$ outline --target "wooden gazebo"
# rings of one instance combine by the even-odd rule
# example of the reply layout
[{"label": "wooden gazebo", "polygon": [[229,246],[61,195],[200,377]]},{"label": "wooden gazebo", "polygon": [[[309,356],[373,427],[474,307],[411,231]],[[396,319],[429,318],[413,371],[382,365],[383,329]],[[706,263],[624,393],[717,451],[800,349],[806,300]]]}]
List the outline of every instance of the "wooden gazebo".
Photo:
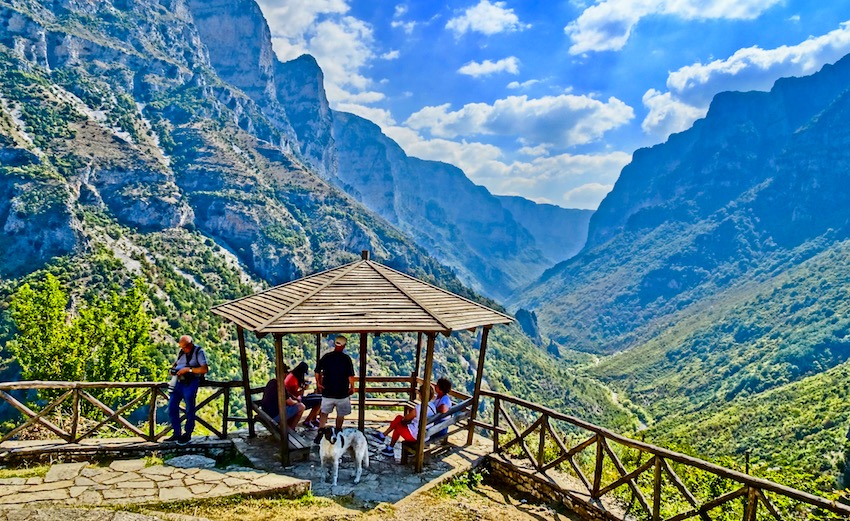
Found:
[{"label": "wooden gazebo", "polygon": [[[236,324],[249,426],[252,436],[254,422],[251,405],[251,393],[245,342],[245,329],[260,337],[270,334],[274,336],[276,377],[278,381],[278,399],[281,404],[285,402],[283,380],[285,376],[281,337],[286,334],[316,334],[317,359],[320,355],[322,334],[358,333],[360,339],[359,352],[358,427],[362,432],[365,422],[367,335],[388,332],[416,332],[427,337],[427,345],[423,380],[425,386],[430,386],[436,335],[441,333],[447,336],[457,330],[473,330],[482,326],[480,345],[467,443],[471,443],[479,400],[488,334],[493,325],[513,322],[512,317],[370,260],[368,252],[364,250],[361,260],[277,286],[267,290],[213,307],[212,312]],[[285,421],[280,421],[281,455],[284,465],[289,463],[289,437]],[[417,473],[422,469],[424,444],[420,443],[415,461]],[[419,424],[419,440],[425,435],[426,421]],[[420,414],[423,419],[427,414],[427,404],[423,403]],[[420,341],[417,345],[417,369],[422,346]]]}]

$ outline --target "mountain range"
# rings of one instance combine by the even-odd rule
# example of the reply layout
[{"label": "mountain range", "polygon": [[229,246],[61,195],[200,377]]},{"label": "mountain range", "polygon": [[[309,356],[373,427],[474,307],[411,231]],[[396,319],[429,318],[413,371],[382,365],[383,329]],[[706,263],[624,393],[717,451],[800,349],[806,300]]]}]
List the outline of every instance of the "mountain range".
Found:
[{"label": "mountain range", "polygon": [[[616,353],[587,370],[643,409],[644,418],[658,425],[647,434],[716,456],[754,451],[771,464],[806,466],[809,471],[839,474],[843,466],[847,418],[842,408],[793,409],[821,429],[776,438],[768,434],[778,409],[756,405],[781,395],[800,403],[832,394],[833,380],[822,377],[823,372],[846,367],[850,352],[846,291],[848,267],[850,133],[846,124],[850,103],[850,56],[808,77],[779,79],[769,92],[727,92],[715,97],[706,117],[664,143],[637,152],[590,221],[588,241],[579,254],[549,270],[513,303],[536,313],[541,333],[562,347],[597,353]],[[754,415],[740,424],[764,427],[739,437],[717,437],[718,424],[735,433],[742,413]],[[808,435],[816,436],[819,441],[807,446]],[[781,425],[794,425],[794,420],[782,418]]]},{"label": "mountain range", "polygon": [[[0,8],[0,294],[4,298],[0,320],[0,378],[15,379],[20,374],[5,345],[16,335],[8,310],[10,298],[24,281],[38,288],[46,272],[55,275],[70,294],[71,309],[129,287],[136,278],[144,281],[162,363],[171,356],[174,338],[189,331],[209,352],[216,379],[237,377],[240,370],[232,354],[233,330],[208,313],[213,304],[354,260],[366,249],[379,262],[498,308],[486,295],[504,295],[577,250],[587,234],[587,212],[559,211],[571,226],[554,234],[572,237],[561,247],[538,248],[534,234],[518,221],[536,225],[535,204],[529,202],[514,215],[494,196],[449,165],[410,158],[369,121],[328,108],[321,70],[309,55],[283,64],[272,52],[270,30],[253,0],[0,1]],[[631,426],[632,418],[595,379],[575,375],[525,336],[517,326],[492,334],[487,383],[495,389],[507,389],[609,425]],[[459,389],[471,384],[476,361],[470,332],[440,339],[435,363],[439,373],[451,375]],[[413,362],[411,338],[383,334],[371,343],[370,370],[378,374],[410,374]],[[251,339],[251,362],[256,379],[267,378],[272,347],[268,340]],[[290,360],[309,359],[311,339],[287,338],[284,355]],[[388,190],[395,196],[384,205],[380,196]]]}]

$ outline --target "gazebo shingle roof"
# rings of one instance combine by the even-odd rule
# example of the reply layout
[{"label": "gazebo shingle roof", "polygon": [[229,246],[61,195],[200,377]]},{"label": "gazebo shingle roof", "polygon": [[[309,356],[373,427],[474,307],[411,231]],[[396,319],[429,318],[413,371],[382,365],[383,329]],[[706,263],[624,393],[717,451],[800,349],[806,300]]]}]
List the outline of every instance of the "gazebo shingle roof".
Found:
[{"label": "gazebo shingle roof", "polygon": [[448,332],[481,326],[513,322],[512,317],[369,260],[361,260],[343,266],[280,285],[262,292],[213,307],[212,312],[258,334],[276,333],[371,332]]}]

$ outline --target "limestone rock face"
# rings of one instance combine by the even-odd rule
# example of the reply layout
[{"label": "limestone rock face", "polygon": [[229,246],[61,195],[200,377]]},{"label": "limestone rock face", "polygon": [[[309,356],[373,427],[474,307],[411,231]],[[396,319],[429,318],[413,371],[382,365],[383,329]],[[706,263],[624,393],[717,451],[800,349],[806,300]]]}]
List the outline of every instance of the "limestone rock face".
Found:
[{"label": "limestone rock face", "polygon": [[0,275],[5,277],[18,276],[28,273],[34,268],[42,265],[55,256],[67,255],[75,251],[78,244],[79,224],[71,213],[70,204],[72,195],[66,186],[50,180],[36,180],[7,176],[0,177],[0,225],[2,229],[0,236]]},{"label": "limestone rock face", "polygon": [[243,91],[255,100],[266,99],[273,99],[275,94],[274,73],[276,58],[271,43],[271,33],[259,7],[254,0],[189,0],[188,5],[202,41],[209,51],[216,72],[222,79]]},{"label": "limestone rock face", "polygon": [[408,157],[396,143],[382,133],[377,125],[352,114],[334,112],[334,133],[339,160],[338,177],[343,186],[370,208],[408,233],[434,256],[457,270],[463,280],[489,296],[503,298],[514,289],[529,282],[551,264],[536,245],[534,238],[486,188],[473,184],[460,169],[448,164]]},{"label": "limestone rock face", "polygon": [[300,152],[322,177],[329,178],[335,176],[338,167],[335,147],[332,131],[332,122],[333,114],[330,108],[323,85],[324,79],[323,73],[312,56],[303,55],[297,59],[282,63],[278,62],[275,74],[275,83],[277,98],[285,107],[298,140]]},{"label": "limestone rock face", "polygon": [[578,253],[584,245],[586,239],[590,219],[594,212],[590,210],[568,209],[549,204],[540,204],[521,197],[513,196],[497,196],[503,207],[510,211],[516,221],[528,230],[535,237],[537,246],[543,253],[554,264],[567,259]]}]

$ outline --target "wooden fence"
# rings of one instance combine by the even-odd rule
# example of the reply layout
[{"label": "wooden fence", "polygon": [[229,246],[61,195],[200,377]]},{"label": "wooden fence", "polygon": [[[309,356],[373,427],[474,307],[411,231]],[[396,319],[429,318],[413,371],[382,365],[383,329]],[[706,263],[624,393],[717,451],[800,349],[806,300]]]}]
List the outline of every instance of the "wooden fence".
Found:
[{"label": "wooden fence", "polygon": [[[16,409],[23,415],[25,421],[0,437],[0,444],[11,439],[32,426],[39,426],[51,432],[67,443],[77,443],[84,439],[97,437],[100,430],[107,425],[116,426],[153,443],[172,431],[170,425],[158,426],[156,419],[157,408],[168,402],[167,383],[145,382],[79,382],[25,381],[0,383],[0,398]],[[231,389],[243,387],[241,381],[227,382],[203,381],[200,388],[213,388],[212,394],[201,399],[196,406],[196,422],[221,439],[227,438],[228,423],[248,420],[230,416]],[[36,411],[12,396],[10,392],[32,390],[55,391],[62,394]],[[138,396],[114,409],[95,397],[96,390],[117,389]],[[213,421],[204,417],[205,408],[220,397],[223,401],[220,427],[212,425]],[[147,419],[145,428],[134,425],[127,417],[144,405],[148,406]],[[67,426],[59,426],[49,419],[52,412],[57,411],[64,404],[63,413],[69,408],[70,420]],[[84,418],[95,424],[82,428]],[[86,419],[85,410],[92,417]]]},{"label": "wooden fence", "polygon": [[[157,409],[168,403],[167,383],[151,382],[86,382],[22,381],[18,382],[0,382],[0,398],[20,412],[25,421],[5,433],[0,432],[0,443],[14,438],[27,429],[38,426],[47,430],[67,443],[72,444],[88,438],[96,438],[104,426],[117,427],[150,442],[158,441],[171,431],[170,424],[158,425],[157,420]],[[229,424],[238,422],[246,424],[250,422],[245,410],[240,410],[243,416],[233,416],[231,410],[231,394],[235,388],[238,394],[244,393],[242,381],[219,382],[215,381],[205,381],[201,383],[201,389],[212,389],[212,393],[205,397],[200,396],[196,408],[196,422],[221,439],[227,438]],[[405,405],[414,398],[416,386],[423,382],[422,378],[408,377],[389,377],[376,376],[367,378],[367,405],[380,407]],[[36,391],[52,391],[60,395],[36,411],[11,395],[15,391],[23,392]],[[102,390],[120,390],[136,397],[114,408],[104,403],[93,395]],[[132,423],[128,417],[143,406],[147,406],[147,418],[144,427]],[[221,418],[217,421],[204,414],[209,405],[221,398]],[[63,413],[71,414],[67,425],[61,426],[51,421],[51,414],[60,410],[61,405]],[[451,396],[462,399],[469,399],[464,393],[453,391]],[[251,388],[252,399],[263,392],[262,388]],[[255,420],[258,413],[255,406],[250,420]],[[89,425],[82,428],[85,419],[89,420]],[[384,398],[388,395],[397,398]],[[90,417],[86,419],[85,410]]]},{"label": "wooden fence", "polygon": [[[681,521],[693,518],[709,521],[722,511],[728,520],[736,512],[740,512],[744,521],[796,519],[850,519],[850,507],[824,498],[726,468],[689,456],[628,438],[608,430],[533,403],[496,392],[481,391],[482,399],[492,400],[492,423],[475,422],[476,426],[492,432],[494,454],[511,454],[513,461],[519,460],[542,482],[563,487],[563,473],[572,475],[592,502],[613,497],[619,492],[618,499],[630,494],[640,507],[640,517],[657,521]],[[688,477],[702,472],[714,486],[716,493],[707,498],[704,490],[697,491],[690,489],[682,477],[687,472]],[[635,452],[636,456],[629,456],[628,466],[621,455]],[[669,512],[672,505],[679,505],[675,512]]]}]

